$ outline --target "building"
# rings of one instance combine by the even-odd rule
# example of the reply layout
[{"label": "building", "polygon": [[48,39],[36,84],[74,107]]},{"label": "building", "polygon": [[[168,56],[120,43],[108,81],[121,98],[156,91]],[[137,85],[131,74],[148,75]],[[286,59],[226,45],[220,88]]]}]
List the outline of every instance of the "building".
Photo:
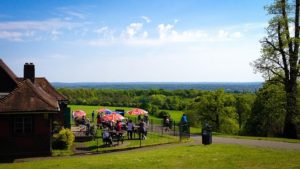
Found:
[{"label": "building", "polygon": [[0,137],[0,157],[16,157],[33,156],[50,155],[52,150],[51,141],[53,130],[55,126],[64,126],[69,127],[70,119],[70,109],[67,108],[68,101],[66,97],[56,91],[54,87],[45,78],[35,77],[35,66],[31,63],[26,63],[24,66],[24,77],[17,77],[7,65],[0,59],[0,130],[1,128]]}]

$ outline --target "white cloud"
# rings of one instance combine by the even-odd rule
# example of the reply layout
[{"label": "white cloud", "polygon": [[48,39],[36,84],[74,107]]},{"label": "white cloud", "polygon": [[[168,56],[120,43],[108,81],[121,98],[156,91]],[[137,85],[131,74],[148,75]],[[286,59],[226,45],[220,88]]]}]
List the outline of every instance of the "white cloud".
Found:
[{"label": "white cloud", "polygon": [[142,23],[131,23],[130,25],[126,27],[125,36],[125,38],[131,39],[134,38],[135,35],[142,29],[143,25]]},{"label": "white cloud", "polygon": [[50,20],[36,21],[17,21],[1,22],[0,25],[0,30],[40,30],[44,31],[49,30],[64,28],[71,29],[80,25],[79,23],[71,22],[59,19],[48,19]]},{"label": "white cloud", "polygon": [[[35,21],[16,21],[0,22],[0,24],[1,38],[13,41],[24,41],[25,36],[27,38],[34,37],[32,40],[41,39],[42,33],[46,33],[50,34],[52,39],[57,39],[58,35],[62,35],[62,30],[71,30],[76,27],[82,26],[84,24],[67,21],[59,19],[47,19],[49,20]],[[39,36],[39,38],[37,38],[34,36]],[[46,34],[42,35],[46,37]]]},{"label": "white cloud", "polygon": [[105,27],[101,27],[101,28],[95,30],[94,32],[99,33],[97,34],[102,34],[108,31],[108,27],[106,25]]},{"label": "white cloud", "polygon": [[62,33],[56,30],[52,30],[51,32],[52,38],[52,40],[57,40],[60,35],[62,35]]},{"label": "white cloud", "polygon": [[235,38],[239,38],[243,37],[243,34],[240,32],[234,32],[233,34],[232,32],[232,37]]},{"label": "white cloud", "polygon": [[151,19],[150,18],[146,16],[144,16],[140,17],[148,23],[152,22],[151,21]]},{"label": "white cloud", "polygon": [[68,7],[61,7],[56,9],[61,13],[68,16],[65,16],[69,19],[72,19],[74,17],[80,19],[86,19],[86,14],[83,12],[77,9],[75,9]]},{"label": "white cloud", "polygon": [[227,39],[229,35],[229,32],[228,32],[224,30],[219,30],[218,33],[218,38],[223,39]]},{"label": "white cloud", "polygon": [[25,35],[19,32],[12,32],[4,31],[0,31],[0,39],[4,39],[12,41],[23,41],[22,38],[22,37]]},{"label": "white cloud", "polygon": [[158,28],[159,38],[162,39],[166,39],[166,37],[169,36],[167,35],[171,33],[173,28],[174,28],[174,25],[166,24],[161,24],[156,28]]}]

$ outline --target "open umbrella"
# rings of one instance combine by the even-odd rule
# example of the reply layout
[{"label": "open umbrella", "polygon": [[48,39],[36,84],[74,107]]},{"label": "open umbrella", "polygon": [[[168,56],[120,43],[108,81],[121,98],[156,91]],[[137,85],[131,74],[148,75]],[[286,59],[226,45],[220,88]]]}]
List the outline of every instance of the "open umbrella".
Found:
[{"label": "open umbrella", "polygon": [[106,115],[103,117],[103,121],[109,121],[116,122],[117,120],[121,120],[125,119],[123,116],[114,112],[111,114]]},{"label": "open umbrella", "polygon": [[110,114],[112,113],[112,111],[108,109],[104,108],[102,108],[98,110],[99,113]]},{"label": "open umbrella", "polygon": [[82,116],[86,116],[86,113],[82,110],[75,110],[77,111],[73,111],[73,117],[76,118],[81,118]]},{"label": "open umbrella", "polygon": [[145,110],[137,108],[134,109],[127,112],[129,115],[144,115],[149,113]]}]

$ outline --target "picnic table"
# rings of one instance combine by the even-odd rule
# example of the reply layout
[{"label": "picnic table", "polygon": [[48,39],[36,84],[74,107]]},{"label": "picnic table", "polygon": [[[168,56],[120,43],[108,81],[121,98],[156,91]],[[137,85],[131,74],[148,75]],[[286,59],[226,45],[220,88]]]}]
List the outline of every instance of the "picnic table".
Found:
[{"label": "picnic table", "polygon": [[124,138],[124,135],[125,131],[121,130],[122,131],[110,130],[109,133],[112,139],[112,142],[117,142],[117,144],[118,146],[120,141],[123,145]]}]

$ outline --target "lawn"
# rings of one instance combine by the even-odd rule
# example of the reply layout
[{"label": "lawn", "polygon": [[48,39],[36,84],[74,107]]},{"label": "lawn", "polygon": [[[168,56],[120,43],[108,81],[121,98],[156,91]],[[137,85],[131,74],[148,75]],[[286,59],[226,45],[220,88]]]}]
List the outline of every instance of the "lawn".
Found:
[{"label": "lawn", "polygon": [[291,168],[300,168],[300,151],[291,151],[276,149],[272,149],[252,147],[237,145],[215,144],[209,146],[182,144],[173,145],[157,148],[153,147],[153,148],[144,149],[141,151],[137,150],[126,152],[112,153],[97,155],[93,155],[77,157],[64,157],[45,160],[39,160],[28,162],[9,164],[0,164],[0,169],[40,169],[44,168],[67,169],[79,168],[81,169],[104,168],[109,168],[111,169],[120,168],[124,169],[129,168],[138,168],[150,169],[154,168],[158,169],[195,168],[209,168],[236,169],[245,168],[258,169],[265,168],[263,169],[276,168],[280,169]]}]

